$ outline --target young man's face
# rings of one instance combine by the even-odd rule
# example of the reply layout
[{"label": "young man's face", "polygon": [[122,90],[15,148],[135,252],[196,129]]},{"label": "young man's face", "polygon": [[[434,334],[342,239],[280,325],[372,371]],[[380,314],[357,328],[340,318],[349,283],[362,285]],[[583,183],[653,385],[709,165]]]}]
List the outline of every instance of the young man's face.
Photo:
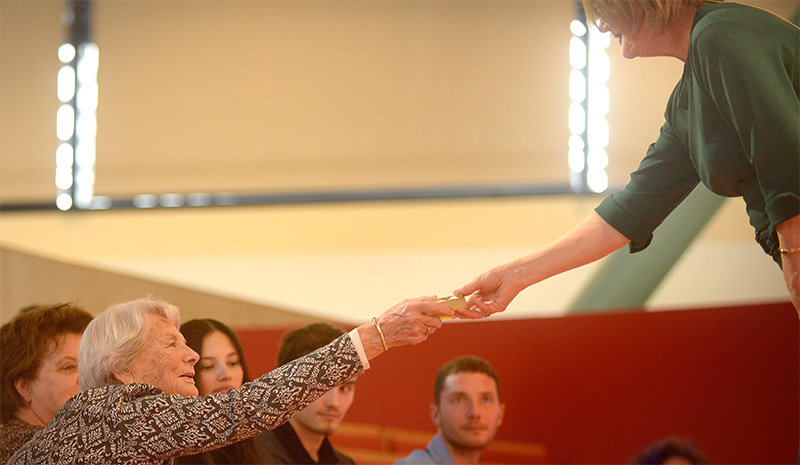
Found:
[{"label": "young man's face", "polygon": [[490,443],[502,422],[504,411],[504,405],[500,403],[496,384],[493,378],[483,373],[462,372],[449,375],[445,378],[438,405],[431,405],[431,419],[438,428],[443,440],[453,447],[466,450],[482,450]]},{"label": "young man's face", "polygon": [[347,411],[350,407],[354,399],[355,387],[355,382],[350,382],[337,387],[328,391],[307,407],[294,416],[290,421],[294,429],[301,428],[309,432],[326,436],[332,434],[341,423]]}]

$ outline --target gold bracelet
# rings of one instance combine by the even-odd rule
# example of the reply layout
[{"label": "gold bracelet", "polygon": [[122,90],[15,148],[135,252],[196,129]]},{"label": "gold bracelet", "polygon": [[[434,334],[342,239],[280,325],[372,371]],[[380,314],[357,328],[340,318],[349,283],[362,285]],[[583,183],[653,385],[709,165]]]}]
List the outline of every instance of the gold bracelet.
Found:
[{"label": "gold bracelet", "polygon": [[376,317],[373,317],[372,319],[380,336],[384,348],[387,353],[389,349],[387,345],[385,340],[384,335],[379,325]]},{"label": "gold bracelet", "polygon": [[800,253],[800,247],[796,248],[780,248],[779,251],[782,254],[789,254]]}]

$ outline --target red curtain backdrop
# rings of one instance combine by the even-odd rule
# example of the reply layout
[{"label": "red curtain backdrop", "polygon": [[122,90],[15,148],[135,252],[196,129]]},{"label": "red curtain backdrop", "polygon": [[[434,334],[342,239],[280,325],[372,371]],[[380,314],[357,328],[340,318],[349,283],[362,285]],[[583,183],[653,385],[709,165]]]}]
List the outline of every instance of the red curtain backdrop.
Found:
[{"label": "red curtain backdrop", "polygon": [[[670,435],[693,439],[714,463],[796,463],[798,452],[800,397],[800,348],[798,315],[789,303],[727,308],[714,308],[661,312],[636,312],[551,318],[448,323],[424,344],[390,351],[373,361],[373,367],[358,380],[356,399],[345,420],[435,432],[428,416],[435,374],[441,365],[457,355],[476,354],[488,360],[499,373],[506,416],[496,438],[545,444],[551,463],[574,464],[624,463],[645,445]],[[239,330],[253,375],[273,369],[281,330],[246,329]]]}]

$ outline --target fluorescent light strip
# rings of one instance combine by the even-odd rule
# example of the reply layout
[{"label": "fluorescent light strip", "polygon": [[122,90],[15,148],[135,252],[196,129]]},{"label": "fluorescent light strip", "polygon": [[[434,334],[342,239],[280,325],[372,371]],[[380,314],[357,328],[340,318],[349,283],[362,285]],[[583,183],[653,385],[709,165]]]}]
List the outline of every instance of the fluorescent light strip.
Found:
[{"label": "fluorescent light strip", "polygon": [[75,48],[72,44],[66,43],[60,46],[58,50],[58,57],[63,65],[58,72],[57,81],[57,96],[61,104],[57,112],[56,125],[56,135],[61,142],[56,150],[56,159],[55,182],[58,192],[55,205],[61,210],[69,210],[73,205],[71,190],[74,183],[73,175],[74,149],[72,142],[75,124],[75,111],[72,104],[75,95],[76,79],[73,59],[77,56]]},{"label": "fluorescent light strip", "polygon": [[58,50],[58,57],[64,65],[58,72],[57,94],[61,104],[57,113],[57,137],[61,142],[56,151],[56,165],[55,182],[59,193],[56,200],[57,207],[63,211],[75,207],[85,209],[107,208],[108,201],[94,201],[94,192],[96,145],[98,92],[97,73],[99,62],[99,50],[95,44],[87,42],[79,45],[77,49],[71,44],[62,44]]},{"label": "fluorescent light strip", "polygon": [[[568,162],[571,173],[571,186],[576,193],[588,190],[599,193],[608,189],[608,179],[605,169],[608,164],[608,157],[605,149],[609,139],[609,127],[606,117],[609,107],[609,93],[606,85],[609,75],[609,62],[606,50],[609,44],[609,34],[601,32],[595,28],[588,28],[585,19],[576,18],[569,24],[572,35],[569,46],[569,58],[572,69],[569,76],[569,93],[571,102],[569,109],[569,128],[571,133],[568,145]],[[582,16],[581,4],[577,1],[578,15]]]},{"label": "fluorescent light strip", "polygon": [[609,127],[606,117],[609,110],[609,91],[606,83],[609,77],[609,60],[606,50],[610,43],[609,33],[602,33],[596,28],[591,28],[589,32],[587,114],[587,139],[588,143],[586,160],[587,177],[586,177],[588,188],[593,192],[597,193],[604,192],[608,187],[608,178],[605,169],[608,165],[608,156],[605,149],[609,140]]},{"label": "fluorescent light strip", "polygon": [[97,74],[99,62],[99,50],[95,44],[88,42],[81,44],[78,48],[76,91],[75,104],[76,108],[75,119],[75,170],[74,201],[76,207],[84,209],[93,207],[95,172],[96,140],[97,124],[96,111],[98,103],[98,91]]}]

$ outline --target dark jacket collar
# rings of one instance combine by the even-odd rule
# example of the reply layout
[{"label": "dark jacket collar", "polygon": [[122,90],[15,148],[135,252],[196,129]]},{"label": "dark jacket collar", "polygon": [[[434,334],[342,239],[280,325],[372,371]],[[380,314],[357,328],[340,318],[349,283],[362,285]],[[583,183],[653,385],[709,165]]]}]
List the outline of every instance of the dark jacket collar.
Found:
[{"label": "dark jacket collar", "polygon": [[275,436],[289,455],[288,459],[290,463],[299,464],[335,464],[342,463],[334,450],[327,437],[323,441],[318,453],[319,461],[315,462],[307,452],[288,421],[274,430]]}]

